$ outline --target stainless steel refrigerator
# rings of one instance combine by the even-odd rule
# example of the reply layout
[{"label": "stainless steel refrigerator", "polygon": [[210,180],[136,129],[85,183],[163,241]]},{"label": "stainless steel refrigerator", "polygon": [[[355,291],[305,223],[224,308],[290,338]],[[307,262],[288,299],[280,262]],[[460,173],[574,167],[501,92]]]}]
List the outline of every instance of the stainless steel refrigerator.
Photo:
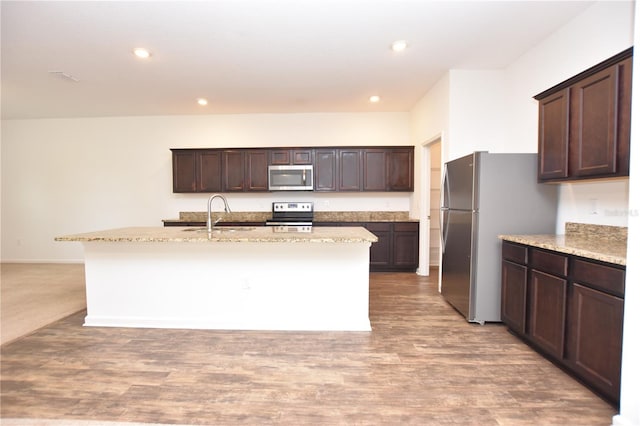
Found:
[{"label": "stainless steel refrigerator", "polygon": [[500,321],[501,291],[501,242],[497,236],[501,234],[555,234],[558,191],[558,186],[537,183],[537,154],[509,154],[481,152],[474,153],[445,164],[442,190],[441,221],[442,254],[441,271],[441,292],[445,299],[469,321],[479,323]]}]

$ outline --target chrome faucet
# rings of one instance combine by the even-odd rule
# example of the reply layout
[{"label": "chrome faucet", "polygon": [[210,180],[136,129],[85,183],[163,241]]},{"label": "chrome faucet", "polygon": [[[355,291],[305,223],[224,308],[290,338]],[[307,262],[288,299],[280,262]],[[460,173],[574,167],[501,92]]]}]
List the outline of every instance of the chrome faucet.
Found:
[{"label": "chrome faucet", "polygon": [[212,203],[215,198],[219,198],[223,200],[224,204],[225,212],[227,213],[231,213],[231,210],[226,199],[223,195],[219,194],[214,194],[209,198],[207,206],[207,228],[208,232],[212,232],[212,228],[219,222],[221,218],[218,218],[213,224],[211,218],[211,211]]}]

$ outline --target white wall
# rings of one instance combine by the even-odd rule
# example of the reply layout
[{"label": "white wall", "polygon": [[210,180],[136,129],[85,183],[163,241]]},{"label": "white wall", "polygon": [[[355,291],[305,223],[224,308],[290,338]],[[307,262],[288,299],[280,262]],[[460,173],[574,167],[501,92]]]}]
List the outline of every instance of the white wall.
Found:
[{"label": "white wall", "polygon": [[[426,145],[438,140],[440,149],[444,148],[443,141],[447,140],[449,125],[449,73],[446,73],[414,107],[411,111],[411,141],[415,145],[416,167],[416,176],[411,206],[411,216],[420,219],[419,264],[417,272],[421,275],[429,275],[429,267],[433,260],[429,258],[429,247],[431,224],[437,218],[429,219],[430,209],[430,189],[432,178],[430,170],[431,158],[422,157],[426,150]],[[439,149],[437,155],[441,158],[441,153]],[[436,181],[440,182],[439,176]]]},{"label": "white wall", "polygon": [[[419,101],[410,112],[411,143],[416,146],[415,153],[416,177],[422,172],[422,145],[437,139],[444,141],[448,139],[449,127],[449,111],[450,107],[449,94],[450,90],[449,83],[449,73],[446,73]],[[413,217],[420,217],[424,210],[430,208],[426,205],[422,205],[422,183],[426,179],[415,179],[414,194],[412,198],[411,213]],[[447,145],[443,143],[442,150],[446,149]]]},{"label": "white wall", "polygon": [[521,152],[513,147],[507,148],[506,133],[505,112],[508,108],[506,92],[504,71],[450,70],[450,108],[448,148],[448,154],[442,158],[445,162],[468,154],[474,151],[505,152]]},{"label": "white wall", "polygon": [[[598,2],[521,57],[507,68],[506,75],[509,108],[506,121],[508,138],[513,147],[529,152],[537,151],[538,103],[531,97],[624,50],[633,45],[633,2]],[[557,233],[564,233],[565,222],[570,221],[621,226],[627,226],[627,216],[618,212],[628,211],[628,179],[615,181],[588,183],[561,184],[560,201],[557,224]],[[592,215],[594,201],[597,213]]]},{"label": "white wall", "polygon": [[[360,114],[279,114],[137,117],[29,120],[4,120],[2,127],[2,261],[82,261],[82,250],[80,244],[53,242],[55,236],[108,228],[130,226],[160,226],[162,219],[177,218],[179,211],[206,211],[206,194],[173,194],[171,190],[171,156],[169,147],[223,147],[373,145],[410,145],[409,113],[364,113]],[[236,211],[269,211],[273,200],[308,200],[316,202],[316,209],[325,211],[364,210],[408,211],[410,207],[410,195],[403,193],[349,194],[269,193],[263,194],[229,194],[230,207]]]},{"label": "white wall", "polygon": [[[442,147],[442,158],[445,162],[477,150],[487,150],[491,152],[537,152],[538,116],[538,105],[533,96],[630,47],[633,42],[633,2],[597,2],[576,18],[523,55],[504,70],[450,70],[446,77],[446,82],[429,91],[411,111],[411,139],[417,145],[433,138],[442,129],[446,129]],[[626,226],[628,217],[622,212],[628,211],[628,179],[590,183],[561,184],[560,201],[557,223],[557,233],[564,233],[564,223],[570,221]],[[420,212],[420,192],[415,192],[411,209]],[[439,105],[441,112],[433,113]],[[593,215],[594,203],[597,211]]]}]

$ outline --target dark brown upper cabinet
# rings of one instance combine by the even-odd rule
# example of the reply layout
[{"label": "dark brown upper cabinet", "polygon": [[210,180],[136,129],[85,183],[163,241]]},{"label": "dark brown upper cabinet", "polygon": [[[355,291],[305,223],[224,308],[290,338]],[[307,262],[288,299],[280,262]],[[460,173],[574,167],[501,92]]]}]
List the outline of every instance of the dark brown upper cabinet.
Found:
[{"label": "dark brown upper cabinet", "polygon": [[396,147],[259,148],[218,149],[171,149],[173,158],[173,192],[268,192],[268,165],[314,164],[314,191],[321,192],[377,191],[413,191],[414,169],[414,148],[410,146]]},{"label": "dark brown upper cabinet", "polygon": [[330,192],[337,190],[337,178],[336,149],[315,149],[314,174],[314,191]]},{"label": "dark brown upper cabinet", "polygon": [[218,192],[222,190],[221,169],[221,154],[219,151],[203,150],[178,150],[173,150],[173,192],[179,193],[184,192]]},{"label": "dark brown upper cabinet", "polygon": [[414,169],[414,152],[413,148],[392,148],[387,153],[387,182],[386,191],[413,191]]},{"label": "dark brown upper cabinet", "polygon": [[630,48],[534,97],[539,103],[539,165],[538,176],[540,181],[561,181],[628,176],[629,163],[632,60],[633,48]]},{"label": "dark brown upper cabinet", "polygon": [[173,192],[179,193],[184,192],[196,192],[196,178],[197,174],[196,169],[196,152],[189,150],[176,150],[172,149],[173,186]]},{"label": "dark brown upper cabinet", "polygon": [[362,191],[361,166],[361,149],[337,149],[337,163],[338,191]]},{"label": "dark brown upper cabinet", "polygon": [[414,151],[413,147],[401,147],[399,148],[371,148],[363,149],[362,155],[363,163],[363,191],[404,191],[409,192],[413,191],[414,169]]},{"label": "dark brown upper cabinet", "polygon": [[371,149],[363,149],[362,155],[363,167],[363,191],[386,191],[387,185],[387,150],[383,149],[369,148]]},{"label": "dark brown upper cabinet", "polygon": [[565,89],[544,98],[539,101],[539,170],[538,175],[540,180],[555,179],[566,179],[569,175],[568,155],[569,141],[569,104],[568,100],[569,96],[569,89]]},{"label": "dark brown upper cabinet", "polygon": [[306,165],[313,164],[313,148],[296,148],[292,149],[280,148],[276,149],[271,149],[270,152],[269,165]]},{"label": "dark brown upper cabinet", "polygon": [[261,149],[240,149],[236,150],[226,150],[222,152],[223,157],[223,192],[264,192],[268,191],[268,151]]}]

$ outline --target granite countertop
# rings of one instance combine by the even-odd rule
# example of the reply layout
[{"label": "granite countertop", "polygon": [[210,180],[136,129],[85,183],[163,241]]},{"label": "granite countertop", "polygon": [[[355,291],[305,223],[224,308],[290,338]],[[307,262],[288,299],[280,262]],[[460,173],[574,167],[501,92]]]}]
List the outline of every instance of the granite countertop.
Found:
[{"label": "granite countertop", "polygon": [[55,241],[88,242],[182,242],[261,242],[265,243],[278,242],[297,243],[301,242],[322,243],[351,243],[376,242],[378,237],[361,227],[308,227],[309,232],[297,232],[295,227],[246,227],[214,228],[214,232],[210,233],[204,228],[186,227],[134,227],[114,229],[56,237]]},{"label": "granite countertop", "polygon": [[[417,222],[419,219],[413,219],[409,217],[409,213],[405,211],[382,211],[332,212],[314,211],[314,221],[319,222]],[[221,222],[264,222],[272,217],[272,212],[234,212],[230,213],[218,212],[212,212],[212,216],[214,220],[221,216]],[[163,222],[207,222],[207,212],[179,212],[179,219],[163,219]]]},{"label": "granite countertop", "polygon": [[627,228],[623,227],[574,223],[568,222],[565,226],[565,235],[548,234],[542,235],[499,235],[500,239],[504,240],[572,255],[580,256],[586,258],[626,266]]}]

